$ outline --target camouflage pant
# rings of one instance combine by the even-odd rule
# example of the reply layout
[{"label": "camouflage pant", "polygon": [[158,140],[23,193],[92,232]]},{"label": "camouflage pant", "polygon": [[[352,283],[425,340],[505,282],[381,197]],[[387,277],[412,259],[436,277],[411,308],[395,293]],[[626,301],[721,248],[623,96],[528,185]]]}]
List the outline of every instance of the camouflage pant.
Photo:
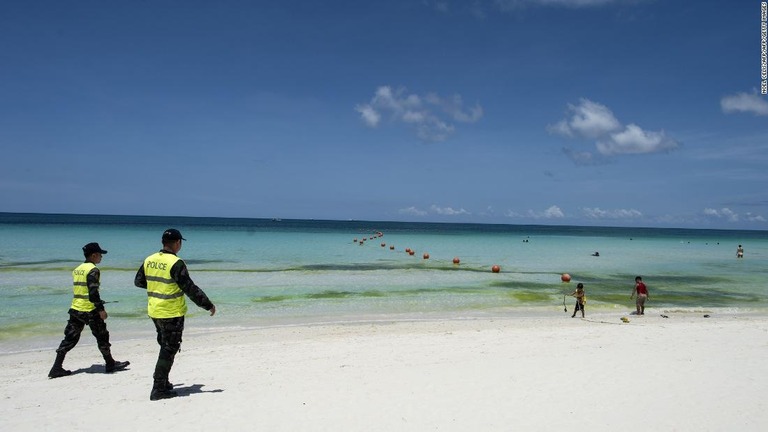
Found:
[{"label": "camouflage pant", "polygon": [[175,356],[180,349],[182,341],[182,335],[184,327],[184,316],[172,318],[153,318],[157,333],[157,341],[160,347],[157,363],[153,377],[155,382],[155,387],[164,388],[167,384],[170,371],[174,362]]},{"label": "camouflage pant", "polygon": [[79,341],[83,330],[87,324],[90,328],[92,333],[96,339],[98,348],[106,360],[111,357],[109,334],[105,321],[101,319],[97,311],[85,312],[69,309],[70,316],[64,331],[65,336],[56,352],[65,354],[75,347]]}]

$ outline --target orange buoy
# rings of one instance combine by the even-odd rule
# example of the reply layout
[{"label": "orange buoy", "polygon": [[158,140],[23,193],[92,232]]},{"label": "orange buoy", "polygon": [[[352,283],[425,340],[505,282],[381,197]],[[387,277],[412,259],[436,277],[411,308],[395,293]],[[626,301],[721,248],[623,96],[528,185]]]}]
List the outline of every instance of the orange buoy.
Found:
[{"label": "orange buoy", "polygon": [[454,257],[453,260],[453,264],[458,264],[460,263],[460,259],[458,257]]},{"label": "orange buoy", "polygon": [[430,258],[430,255],[428,253],[424,253],[423,255],[423,259],[425,259],[426,260]]},{"label": "orange buoy", "polygon": [[498,265],[493,265],[492,268],[492,272],[495,273],[499,273],[500,271],[500,266]]},{"label": "orange buoy", "polygon": [[562,282],[566,283],[570,282],[571,278],[571,276],[567,273],[563,273],[561,277]]}]

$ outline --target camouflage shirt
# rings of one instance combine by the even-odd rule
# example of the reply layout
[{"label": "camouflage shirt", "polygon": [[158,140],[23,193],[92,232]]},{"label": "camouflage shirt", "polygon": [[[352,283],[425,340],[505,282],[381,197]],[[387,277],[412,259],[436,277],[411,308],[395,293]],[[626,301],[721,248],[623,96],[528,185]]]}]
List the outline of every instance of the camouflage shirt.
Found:
[{"label": "camouflage shirt", "polygon": [[99,291],[100,287],[100,270],[96,267],[92,268],[87,275],[87,284],[89,301],[94,304],[96,311],[100,311],[104,310],[104,302],[101,300]]}]

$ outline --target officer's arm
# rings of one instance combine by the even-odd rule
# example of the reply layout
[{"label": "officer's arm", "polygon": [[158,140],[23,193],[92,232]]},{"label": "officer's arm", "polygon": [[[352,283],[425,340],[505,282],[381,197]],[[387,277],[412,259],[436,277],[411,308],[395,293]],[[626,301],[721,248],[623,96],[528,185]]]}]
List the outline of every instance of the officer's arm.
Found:
[{"label": "officer's arm", "polygon": [[134,281],[134,285],[137,287],[145,289],[147,288],[147,282],[143,263],[142,265],[137,272]]},{"label": "officer's arm", "polygon": [[97,311],[101,311],[104,310],[104,306],[103,302],[100,297],[99,291],[100,283],[100,273],[99,269],[94,267],[87,275],[87,282],[89,301],[95,305]]},{"label": "officer's arm", "polygon": [[180,288],[197,306],[206,310],[210,311],[214,306],[205,293],[194,283],[190,277],[186,266],[183,260],[179,259],[173,266],[171,269],[171,278],[177,283]]}]

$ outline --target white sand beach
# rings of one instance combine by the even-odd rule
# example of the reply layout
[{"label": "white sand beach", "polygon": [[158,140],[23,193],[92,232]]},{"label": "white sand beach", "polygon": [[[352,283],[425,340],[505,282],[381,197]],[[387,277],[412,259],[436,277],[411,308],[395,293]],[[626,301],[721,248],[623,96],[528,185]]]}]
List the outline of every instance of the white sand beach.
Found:
[{"label": "white sand beach", "polygon": [[314,431],[554,431],[577,430],[602,431],[756,431],[768,429],[768,372],[768,318],[762,316],[675,314],[666,319],[655,313],[621,322],[619,314],[602,314],[582,320],[565,317],[416,321],[297,326],[230,331],[203,330],[204,319],[188,320],[184,342],[170,377],[180,397],[155,402],[148,400],[157,350],[155,339],[123,340],[113,327],[113,353],[117,359],[132,361],[128,370],[106,375],[91,336],[86,330],[80,343],[68,356],[64,366],[77,373],[54,380],[46,376],[54,358],[55,349],[0,355],[0,429],[6,431],[71,430],[86,431],[203,430]]}]

